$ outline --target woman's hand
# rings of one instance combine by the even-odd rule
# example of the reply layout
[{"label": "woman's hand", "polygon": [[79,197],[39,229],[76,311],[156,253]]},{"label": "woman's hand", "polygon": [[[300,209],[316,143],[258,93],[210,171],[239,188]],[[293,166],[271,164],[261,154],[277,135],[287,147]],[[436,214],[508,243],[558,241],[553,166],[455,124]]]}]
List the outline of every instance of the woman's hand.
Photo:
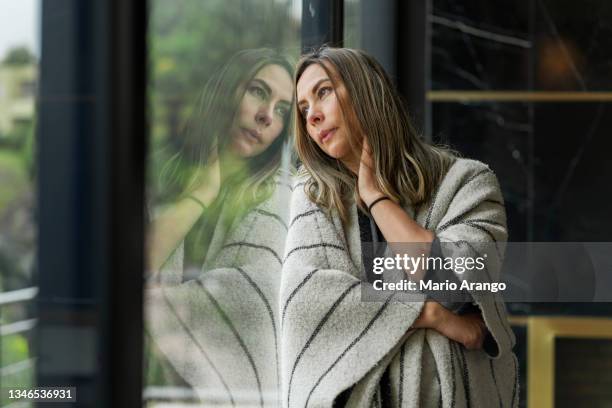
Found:
[{"label": "woman's hand", "polygon": [[147,237],[148,246],[147,253],[148,269],[154,273],[158,271],[180,244],[204,211],[218,196],[221,184],[219,163],[218,160],[203,168],[199,169],[198,174],[199,186],[189,194],[194,200],[188,197],[181,200],[167,208],[157,217],[153,221]]},{"label": "woman's hand", "polygon": [[482,348],[486,333],[486,327],[481,315],[473,313],[472,314],[460,315],[455,314],[449,311],[452,316],[445,324],[440,326],[438,330],[441,334],[464,345],[469,350],[473,350]]},{"label": "woman's hand", "polygon": [[378,188],[376,181],[374,163],[371,152],[371,147],[364,136],[358,174],[358,186],[359,196],[367,207],[375,200],[383,195]]},{"label": "woman's hand", "polygon": [[198,171],[197,177],[200,181],[198,187],[190,194],[193,196],[205,205],[207,206],[211,204],[219,194],[221,184],[220,169],[219,161],[217,160]]},{"label": "woman's hand", "polygon": [[486,334],[486,327],[480,314],[457,315],[438,303],[430,301],[425,303],[420,316],[414,323],[413,328],[428,328],[433,329],[448,338],[459,343],[463,344],[466,349],[472,350],[481,348]]}]

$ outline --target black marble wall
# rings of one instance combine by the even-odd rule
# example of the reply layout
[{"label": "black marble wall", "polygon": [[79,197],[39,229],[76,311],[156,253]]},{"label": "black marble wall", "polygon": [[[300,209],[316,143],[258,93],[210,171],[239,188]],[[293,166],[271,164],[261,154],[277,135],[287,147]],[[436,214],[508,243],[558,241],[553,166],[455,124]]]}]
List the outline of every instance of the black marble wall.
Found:
[{"label": "black marble wall", "polygon": [[[503,189],[507,205],[511,241],[611,241],[612,221],[609,209],[612,198],[612,162],[608,152],[612,151],[612,95],[604,93],[612,90],[612,2],[604,0],[572,2],[557,0],[505,0],[483,1],[431,0],[430,28],[431,54],[429,88],[434,94],[446,91],[481,91],[486,98],[466,101],[456,94],[441,101],[431,98],[429,104],[430,118],[428,131],[434,141],[448,143],[467,156],[485,161],[496,171]],[[544,92],[548,94],[548,101],[535,101],[533,97]],[[510,92],[519,92],[511,102],[501,100]],[[590,95],[593,99],[587,101],[580,95]]]}]

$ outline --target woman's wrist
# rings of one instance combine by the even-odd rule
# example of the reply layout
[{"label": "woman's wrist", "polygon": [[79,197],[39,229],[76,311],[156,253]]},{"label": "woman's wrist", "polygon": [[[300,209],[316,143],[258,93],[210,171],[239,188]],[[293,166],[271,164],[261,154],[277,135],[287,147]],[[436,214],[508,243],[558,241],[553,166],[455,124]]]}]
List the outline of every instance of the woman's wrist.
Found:
[{"label": "woman's wrist", "polygon": [[367,207],[369,213],[371,213],[374,206],[375,206],[380,202],[386,200],[392,200],[388,197],[386,196],[382,196],[372,201]]},{"label": "woman's wrist", "polygon": [[446,315],[445,311],[448,312],[444,307],[437,302],[433,301],[426,301],[424,304],[418,319],[414,327],[417,328],[421,328],[438,329],[443,323],[447,316]]},{"label": "woman's wrist", "polygon": [[364,203],[366,207],[370,207],[372,203],[376,200],[385,196],[383,193],[377,190],[372,190],[372,191],[361,193],[361,198]]}]

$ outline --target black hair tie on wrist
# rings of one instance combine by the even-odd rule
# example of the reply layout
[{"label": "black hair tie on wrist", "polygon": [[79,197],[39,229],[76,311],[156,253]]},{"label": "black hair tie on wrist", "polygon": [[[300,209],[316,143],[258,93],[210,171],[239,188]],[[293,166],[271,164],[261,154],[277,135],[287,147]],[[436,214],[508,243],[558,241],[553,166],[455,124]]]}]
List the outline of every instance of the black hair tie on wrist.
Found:
[{"label": "black hair tie on wrist", "polygon": [[200,200],[194,196],[193,195],[189,195],[185,197],[191,200],[198,204],[202,209],[204,212],[206,209],[206,207],[204,203]]},{"label": "black hair tie on wrist", "polygon": [[372,202],[368,207],[368,212],[371,213],[371,209],[372,209],[374,205],[381,201],[386,200],[391,200],[390,198],[386,196],[382,196]]}]

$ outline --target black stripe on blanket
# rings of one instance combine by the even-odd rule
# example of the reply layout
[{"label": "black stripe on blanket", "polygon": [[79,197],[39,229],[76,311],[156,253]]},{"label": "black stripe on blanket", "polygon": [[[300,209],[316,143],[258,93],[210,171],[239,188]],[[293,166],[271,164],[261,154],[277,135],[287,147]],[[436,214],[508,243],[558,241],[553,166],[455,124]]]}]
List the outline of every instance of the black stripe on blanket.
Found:
[{"label": "black stripe on blanket", "polygon": [[493,381],[496,391],[499,403],[499,408],[503,408],[502,400],[496,379],[494,364],[492,359],[489,359],[489,363],[492,377]]},{"label": "black stripe on blanket", "polygon": [[281,323],[281,327],[285,326],[284,325],[285,318],[287,309],[290,303],[299,290],[306,284],[319,269],[315,269],[309,273],[298,285],[291,293],[288,297],[283,308],[282,312]]},{"label": "black stripe on blanket", "polygon": [[455,362],[453,342],[452,340],[448,340],[449,349],[450,353],[449,354],[451,366],[452,387],[451,398],[451,408],[454,408],[456,403],[456,381],[455,366]]},{"label": "black stripe on blanket", "polygon": [[483,232],[495,243],[497,248],[497,240],[493,234],[487,229],[480,225],[476,222],[471,220],[466,220],[456,225],[466,225],[479,230]]},{"label": "black stripe on blanket", "polygon": [[329,319],[333,313],[342,301],[354,288],[360,285],[360,282],[355,282],[344,291],[332,305],[326,313],[318,324],[313,332],[306,342],[296,359],[293,366],[290,377],[288,386],[287,407],[290,407],[290,402],[292,382],[295,372],[300,361],[306,351],[309,347],[312,342],[319,333],[321,329],[324,325]]},{"label": "black stripe on blanket", "polygon": [[283,261],[283,263],[286,262],[289,257],[293,254],[298,251],[311,249],[324,247],[325,248],[334,248],[342,251],[346,250],[343,247],[338,245],[326,243],[322,243],[318,244],[308,245],[303,246],[299,246],[290,250]]},{"label": "black stripe on blanket", "polygon": [[282,218],[278,215],[274,213],[261,209],[258,208],[254,210],[254,211],[262,215],[270,217],[276,220],[283,226],[285,230],[289,230],[286,224]]},{"label": "black stripe on blanket", "polygon": [[459,344],[454,342],[452,343],[458,348],[460,359],[461,357],[460,363],[462,370],[463,385],[464,389],[466,404],[467,408],[471,407],[471,397],[470,390],[471,386],[469,373],[463,347]]},{"label": "black stripe on blanket", "polygon": [[263,292],[259,287],[247,273],[241,268],[237,267],[236,269],[253,288],[257,293],[260,298],[264,304],[266,308],[272,325],[275,345],[276,359],[277,384],[280,389],[280,373],[279,360],[278,349],[279,351],[278,342],[278,334],[275,320],[273,312],[270,303]]},{"label": "black stripe on blanket", "polygon": [[[456,224],[468,214],[482,204],[482,202],[478,202],[469,208],[465,211],[458,215],[454,217],[446,223],[436,228],[436,232],[440,232],[443,231],[449,227]],[[455,196],[472,181],[476,179],[479,176],[486,173],[492,173],[490,169],[483,169],[468,179],[455,194]]]},{"label": "black stripe on blanket", "polygon": [[432,201],[432,203],[428,211],[424,228],[427,229],[429,228],[429,225],[431,218],[432,213],[435,206],[437,197],[439,190],[438,188],[434,194]]},{"label": "black stripe on blanket", "polygon": [[309,210],[303,213],[296,215],[292,220],[289,227],[293,226],[294,223],[301,218],[310,216],[311,215],[317,213],[324,213],[323,210],[319,209],[312,209],[314,210]]},{"label": "black stripe on blanket", "polygon": [[381,393],[380,388],[378,388],[373,395],[370,404],[370,406],[374,408],[380,408]]},{"label": "black stripe on blanket", "polygon": [[518,386],[519,381],[518,374],[518,363],[515,355],[512,355],[512,358],[515,375],[515,379],[513,387],[512,396],[511,408],[515,408],[515,403]]},{"label": "black stripe on blanket", "polygon": [[280,187],[284,187],[288,188],[291,192],[293,191],[293,187],[290,184],[279,181],[277,181],[276,180],[275,185]]},{"label": "black stripe on blanket", "polygon": [[[504,323],[505,320],[501,318],[501,313],[499,309],[499,303],[493,299],[493,302],[497,316],[505,333],[508,338],[509,345],[512,346],[512,337],[508,329]],[[467,245],[477,256],[481,256],[473,247],[471,244],[466,241],[457,241],[453,244],[458,244],[462,243]],[[493,281],[487,267],[485,267],[484,270],[489,281],[489,282],[493,282]]]},{"label": "black stripe on blanket", "polygon": [[493,242],[497,253],[501,260],[502,256],[502,255],[500,250],[498,246],[498,243],[495,237],[490,231],[483,227],[475,223],[471,222],[469,220],[461,223],[462,225],[466,225],[473,228],[485,233]]},{"label": "black stripe on blanket", "polygon": [[404,343],[401,348],[400,355],[400,368],[399,379],[398,402],[398,407],[402,407],[403,405],[403,398],[404,376],[404,371],[405,347],[406,347],[405,343]]},{"label": "black stripe on blanket", "polygon": [[[452,226],[456,225],[460,223],[464,217],[477,208],[482,204],[482,202],[478,202],[462,213],[454,217],[450,220],[441,226],[436,229],[436,232],[441,232],[447,229]],[[496,224],[505,229],[506,227],[500,224]],[[495,224],[493,221],[489,221],[490,224]],[[484,219],[480,222],[485,221]]]},{"label": "black stripe on blanket", "polygon": [[390,302],[394,295],[390,295],[387,299],[381,308],[377,312],[374,316],[362,331],[337,358],[330,366],[321,376],[314,385],[309,393],[305,404],[305,408],[307,408],[311,397],[314,392],[321,382],[345,355],[364,337],[373,325],[387,308]]},{"label": "black stripe on blanket", "polygon": [[[438,405],[437,403],[438,408],[442,408],[443,404],[443,400],[442,396],[443,392],[442,385],[440,377],[440,367],[438,366],[438,362],[434,357],[435,373],[436,380],[438,387]],[[427,345],[428,351],[428,352],[433,354],[432,350],[431,349],[431,344],[429,340],[429,337],[426,332],[425,339]]]},{"label": "black stripe on blanket", "polygon": [[[498,319],[508,339],[509,346],[512,347],[512,336],[508,330],[508,329],[504,323],[506,320],[502,319],[500,309],[499,311],[500,302],[498,302],[493,299],[492,302],[494,306]],[[457,241],[457,243],[465,243],[478,255],[479,255],[477,251],[468,243],[464,241]],[[490,283],[492,280],[487,268],[484,269]],[[497,343],[497,340],[494,336],[494,338]]]},{"label": "black stripe on blanket", "polygon": [[204,357],[210,365],[222,384],[229,397],[231,405],[236,406],[235,401],[231,392],[228,385],[218,369],[212,361],[202,346],[197,340],[180,315],[168,297],[165,289],[162,289],[163,298],[165,302],[181,327],[196,347]]},{"label": "black stripe on blanket", "polygon": [[266,251],[272,254],[278,262],[282,265],[283,262],[276,252],[271,248],[267,246],[261,245],[245,242],[235,242],[228,244],[224,245],[221,249],[222,250],[234,247],[243,247],[243,246],[252,248],[261,249]]},{"label": "black stripe on blanket", "polygon": [[[440,189],[438,188],[435,192],[433,196],[432,202],[427,214],[426,221],[424,227],[424,228],[428,230],[431,217],[433,210],[435,207],[437,196]],[[447,173],[448,174],[457,162],[455,160],[448,170]]]},{"label": "black stripe on blanket", "polygon": [[303,186],[307,183],[304,181],[302,182],[300,182],[294,185],[293,186],[292,192],[293,191],[295,191],[298,187]]},{"label": "black stripe on blanket", "polygon": [[257,384],[260,397],[260,406],[263,407],[263,395],[259,373],[252,355],[248,349],[242,338],[228,316],[214,297],[204,286],[200,280],[196,280],[197,283],[202,289],[216,309],[222,319],[226,324],[238,342],[240,346],[245,354],[249,362],[254,373]]},{"label": "black stripe on blanket", "polygon": [[458,192],[462,189],[467,185],[477,178],[481,175],[486,173],[490,173],[493,174],[493,171],[489,168],[488,167],[479,171],[473,175],[469,177],[466,181],[457,192]]},{"label": "black stripe on blanket", "polygon": [[493,199],[487,199],[483,201],[486,202],[487,202],[495,204],[502,206],[504,206],[504,203],[502,201]]},{"label": "black stripe on blanket", "polygon": [[502,224],[491,220],[483,219],[469,219],[464,222],[479,223],[481,223],[488,224],[502,228],[506,229],[506,226]]},{"label": "black stripe on blanket", "polygon": [[443,404],[442,395],[442,386],[439,374],[439,371],[436,367],[436,373],[435,371],[436,376],[436,380],[438,385],[438,407],[441,408],[442,408]]}]

